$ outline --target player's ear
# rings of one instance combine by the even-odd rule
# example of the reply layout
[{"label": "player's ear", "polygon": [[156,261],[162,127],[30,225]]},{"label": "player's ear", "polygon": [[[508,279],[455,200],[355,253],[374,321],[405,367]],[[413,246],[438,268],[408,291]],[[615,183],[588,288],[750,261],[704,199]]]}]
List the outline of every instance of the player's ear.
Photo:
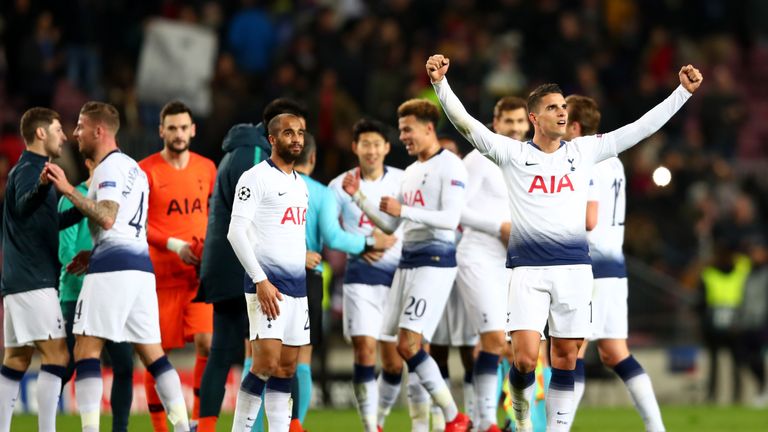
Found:
[{"label": "player's ear", "polygon": [[192,123],[190,127],[190,138],[194,138],[196,134],[196,124],[194,123]]},{"label": "player's ear", "polygon": [[532,112],[529,112],[528,117],[531,124],[535,126],[536,124],[536,114]]},{"label": "player's ear", "polygon": [[389,141],[385,141],[384,144],[384,156],[388,155],[390,153],[391,147]]}]

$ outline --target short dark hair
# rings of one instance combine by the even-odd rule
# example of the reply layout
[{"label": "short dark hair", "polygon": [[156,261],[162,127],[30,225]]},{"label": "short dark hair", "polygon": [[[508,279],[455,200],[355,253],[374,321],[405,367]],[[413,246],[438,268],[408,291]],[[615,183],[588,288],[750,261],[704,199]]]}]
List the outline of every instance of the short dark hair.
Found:
[{"label": "short dark hair", "polygon": [[577,122],[581,125],[582,135],[593,135],[597,133],[601,119],[601,115],[596,101],[592,98],[580,95],[570,95],[565,99],[568,106],[568,123]]},{"label": "short dark hair", "polygon": [[312,154],[315,153],[317,148],[315,138],[308,132],[304,132],[304,146],[299,156],[295,162],[296,165],[306,165],[309,161]]},{"label": "short dark hair", "polygon": [[505,96],[498,100],[494,107],[494,111],[493,114],[494,118],[499,118],[503,112],[508,111],[513,111],[521,108],[527,110],[527,104],[525,100],[519,97],[513,96]]},{"label": "short dark hair", "polygon": [[277,98],[270,102],[265,108],[263,112],[263,124],[268,127],[269,124],[274,117],[281,114],[293,114],[306,120],[307,116],[307,112],[303,106],[303,105],[296,101],[288,98]]},{"label": "short dark hair", "polygon": [[546,83],[548,84],[543,84],[535,88],[529,95],[527,100],[527,104],[529,111],[534,112],[539,108],[539,104],[541,99],[545,96],[549,94],[557,93],[562,95],[563,93],[559,85],[552,83]]},{"label": "short dark hair", "polygon": [[431,122],[436,130],[440,117],[440,113],[438,107],[430,101],[426,99],[411,99],[404,102],[398,107],[397,114],[398,118],[406,117],[412,115],[418,120],[422,122]]},{"label": "short dark hair", "polygon": [[160,113],[160,124],[162,125],[166,116],[173,115],[187,113],[192,119],[192,113],[190,108],[180,101],[174,100],[175,101],[168,102],[162,109]]},{"label": "short dark hair", "polygon": [[280,128],[280,121],[283,116],[299,117],[298,115],[291,113],[280,113],[275,116],[271,118],[271,119],[267,125],[267,132],[269,135],[276,136],[280,133],[279,126]]},{"label": "short dark hair", "polygon": [[85,116],[94,121],[105,124],[110,131],[115,134],[118,132],[120,125],[120,120],[118,110],[112,105],[107,103],[94,101],[91,101],[84,104],[80,111],[80,115]]},{"label": "short dark hair", "polygon": [[20,123],[20,132],[23,139],[27,145],[31,144],[34,140],[36,130],[41,127],[47,128],[52,124],[54,120],[60,120],[60,115],[55,111],[51,109],[42,107],[34,107],[27,110],[22,116]]},{"label": "short dark hair", "polygon": [[385,141],[389,141],[385,131],[385,126],[380,122],[376,120],[367,118],[363,118],[358,120],[353,127],[353,141],[358,142],[361,134],[366,133],[376,133],[382,136]]}]

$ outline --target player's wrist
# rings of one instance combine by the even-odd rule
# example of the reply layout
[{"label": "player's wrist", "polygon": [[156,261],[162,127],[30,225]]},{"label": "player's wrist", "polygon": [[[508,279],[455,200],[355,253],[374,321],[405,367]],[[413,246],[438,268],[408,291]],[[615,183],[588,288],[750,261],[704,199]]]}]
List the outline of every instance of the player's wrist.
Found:
[{"label": "player's wrist", "polygon": [[171,251],[177,254],[180,254],[182,249],[188,244],[185,241],[174,237],[169,237],[166,244],[166,248]]}]

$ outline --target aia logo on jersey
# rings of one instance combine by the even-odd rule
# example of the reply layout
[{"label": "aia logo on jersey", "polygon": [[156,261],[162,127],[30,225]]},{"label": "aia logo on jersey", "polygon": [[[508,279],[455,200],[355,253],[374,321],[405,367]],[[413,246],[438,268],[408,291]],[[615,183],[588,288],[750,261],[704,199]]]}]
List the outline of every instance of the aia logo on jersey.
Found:
[{"label": "aia logo on jersey", "polygon": [[573,184],[567,174],[559,178],[556,176],[550,176],[549,179],[540,175],[535,176],[529,188],[528,193],[533,193],[538,190],[539,191],[550,194],[559,193],[564,190],[569,190],[573,192],[574,190]]},{"label": "aia logo on jersey", "polygon": [[173,213],[177,213],[180,215],[185,215],[197,212],[203,213],[201,202],[199,198],[194,199],[191,203],[188,198],[184,198],[183,201],[172,199],[169,204],[167,211],[167,215],[171,215]]},{"label": "aia logo on jersey", "polygon": [[359,229],[365,225],[372,226],[370,227],[375,228],[375,226],[365,213],[362,213],[359,219],[358,225]]},{"label": "aia logo on jersey", "polygon": [[404,192],[403,197],[405,205],[412,206],[419,204],[423,207],[425,204],[421,191],[417,189],[416,191],[410,192]]},{"label": "aia logo on jersey", "polygon": [[280,223],[282,225],[289,223],[296,225],[305,225],[306,221],[306,213],[307,209],[303,207],[288,207],[285,212]]}]

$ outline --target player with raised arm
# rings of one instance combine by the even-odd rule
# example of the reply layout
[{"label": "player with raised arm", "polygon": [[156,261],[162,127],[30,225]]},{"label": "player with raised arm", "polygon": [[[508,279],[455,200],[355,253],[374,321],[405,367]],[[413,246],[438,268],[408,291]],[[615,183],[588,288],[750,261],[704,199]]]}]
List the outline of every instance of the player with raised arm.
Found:
[{"label": "player with raised arm", "polygon": [[291,419],[290,395],[300,347],[310,342],[305,263],[306,259],[306,218],[308,203],[308,191],[305,182],[293,168],[304,147],[304,124],[301,118],[292,114],[280,114],[271,119],[267,127],[272,148],[271,157],[245,172],[238,181],[228,236],[234,251],[246,272],[244,283],[250,329],[253,363],[238,392],[233,431],[241,432],[250,431],[262,403],[262,392],[267,388],[263,398],[270,431],[288,432]]},{"label": "player with raised arm", "polygon": [[[611,368],[623,381],[645,425],[646,431],[657,432],[665,430],[650,378],[636,359],[630,354],[627,344],[628,323],[627,312],[628,284],[623,252],[624,226],[626,207],[626,181],[623,164],[618,157],[611,157],[594,166],[589,186],[586,225],[594,278],[594,288],[592,294],[592,332],[580,348],[576,365],[574,415],[584,392],[585,382],[583,361],[589,339],[596,340],[601,361],[607,367]],[[566,140],[597,133],[601,115],[596,102],[590,98],[578,95],[569,95],[566,99],[568,114]]]},{"label": "player with raised arm", "polygon": [[534,127],[534,138],[527,142],[517,141],[494,133],[470,116],[452,91],[445,77],[449,67],[449,59],[441,55],[433,55],[426,61],[426,70],[442,106],[451,122],[480,152],[501,167],[508,188],[513,227],[507,253],[507,266],[513,269],[509,290],[507,330],[512,333],[515,360],[510,375],[518,431],[531,431],[530,406],[541,333],[548,321],[551,340],[552,377],[547,397],[548,429],[554,431],[570,430],[573,407],[574,372],[578,350],[584,337],[590,333],[590,305],[593,282],[590,257],[582,215],[586,214],[587,190],[592,166],[629,148],[662,127],[699,87],[702,81],[702,74],[690,64],[679,71],[680,86],[665,100],[635,122],[609,133],[564,141],[567,123],[567,106],[559,86],[547,83],[538,87],[528,97],[529,118]]},{"label": "player with raised arm", "polygon": [[146,176],[135,161],[118,149],[115,136],[119,128],[119,114],[113,106],[99,102],[88,102],[81,109],[74,135],[78,142],[80,153],[97,162],[87,197],[82,195],[68,182],[62,168],[52,164],[45,165],[48,178],[67,199],[88,218],[94,245],[93,251],[77,255],[70,269],[75,273],[88,266],[76,308],[73,329],[75,336],[76,396],[84,431],[98,431],[103,387],[99,358],[106,340],[131,342],[148,371],[154,376],[157,390],[176,432],[189,430],[186,406],[179,377],[161,348],[155,280],[146,237],[146,221],[149,191]]},{"label": "player with raised arm", "polygon": [[[354,370],[353,381],[358,410],[366,432],[376,432],[378,426],[382,428],[386,419],[400,392],[403,362],[397,351],[394,337],[380,334],[393,277],[400,258],[402,242],[398,240],[396,244],[385,252],[370,251],[359,255],[349,255],[343,286],[343,326],[344,336],[352,340],[354,355]],[[359,166],[339,175],[329,185],[339,204],[343,228],[347,231],[369,236],[374,232],[375,225],[344,191],[342,186],[344,177],[349,173],[360,177],[360,191],[375,202],[383,196],[395,196],[399,191],[404,171],[383,164],[391,148],[383,125],[375,120],[361,119],[353,127],[352,151],[358,156]],[[383,369],[377,385],[374,371],[378,340]],[[396,233],[396,237],[402,237],[402,233]]]},{"label": "player with raised arm", "polygon": [[[163,149],[139,162],[148,179],[150,194],[147,215],[147,238],[156,280],[162,346],[165,351],[184,347],[187,342],[194,342],[196,354],[194,369],[192,427],[198,423],[200,403],[199,386],[209,356],[213,326],[213,307],[209,304],[194,301],[199,287],[198,272],[208,218],[208,205],[216,175],[216,168],[212,161],[190,150],[190,143],[196,132],[191,110],[178,100],[165,104],[160,113],[159,135],[163,141]],[[155,432],[167,431],[164,409],[154,389],[156,383],[148,371],[144,380],[148,407]]]},{"label": "player with raised arm", "polygon": [[409,401],[413,430],[424,431],[429,427],[429,395],[441,407],[448,422],[446,432],[466,431],[470,420],[465,414],[460,413],[436,363],[423,348],[423,341],[431,338],[442,315],[456,275],[455,234],[464,204],[465,187],[467,179],[466,169],[457,156],[441,148],[435,130],[439,117],[438,108],[431,102],[421,99],[412,99],[401,104],[398,111],[400,138],[409,154],[418,158],[405,171],[398,195],[381,197],[378,203],[368,199],[360,189],[360,177],[349,173],[344,178],[343,187],[373,223],[387,233],[392,233],[403,222],[403,241],[402,254],[392,287],[392,295],[387,305],[382,334],[391,336],[397,334],[397,350],[409,367]]},{"label": "player with raised arm", "polygon": [[0,292],[3,297],[4,353],[0,376],[0,431],[10,431],[14,406],[19,394],[21,381],[30,364],[35,350],[39,351],[42,358],[37,383],[38,424],[40,431],[54,431],[56,427],[56,411],[69,357],[66,344],[64,322],[58,302],[57,287],[59,267],[57,255],[59,222],[56,205],[56,195],[45,175],[45,165],[51,158],[59,157],[66,138],[61,126],[59,113],[47,108],[35,107],[26,111],[21,118],[20,131],[26,147],[17,164],[9,173],[6,187],[2,222],[4,255]]}]

